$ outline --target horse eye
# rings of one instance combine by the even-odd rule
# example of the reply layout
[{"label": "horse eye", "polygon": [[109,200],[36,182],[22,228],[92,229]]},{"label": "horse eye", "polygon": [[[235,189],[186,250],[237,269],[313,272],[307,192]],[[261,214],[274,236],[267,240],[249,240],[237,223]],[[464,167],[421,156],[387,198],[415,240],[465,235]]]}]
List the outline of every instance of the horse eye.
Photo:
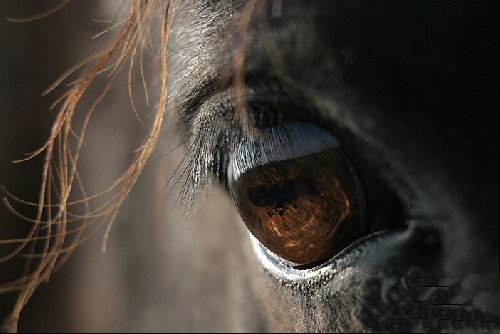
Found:
[{"label": "horse eye", "polygon": [[341,150],[338,141],[330,134],[312,125],[303,123],[286,123],[279,126],[265,129],[260,136],[248,138],[237,145],[231,156],[228,168],[228,186],[233,200],[243,220],[251,233],[269,250],[293,266],[313,266],[331,258],[366,232],[364,213],[365,206],[363,193],[359,182],[348,160]]}]

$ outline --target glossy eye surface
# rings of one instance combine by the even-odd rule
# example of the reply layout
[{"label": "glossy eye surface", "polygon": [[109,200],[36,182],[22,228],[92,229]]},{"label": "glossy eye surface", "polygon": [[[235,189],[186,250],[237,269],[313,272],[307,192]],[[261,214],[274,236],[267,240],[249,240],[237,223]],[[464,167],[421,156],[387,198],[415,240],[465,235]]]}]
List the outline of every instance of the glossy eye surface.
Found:
[{"label": "glossy eye surface", "polygon": [[249,138],[239,144],[232,154],[228,169],[228,186],[234,202],[243,220],[251,233],[268,249],[294,266],[308,266],[315,265],[329,259],[365,233],[364,204],[363,193],[358,180],[335,138],[328,133],[310,124],[298,123],[286,123],[283,125],[266,129],[262,135],[257,138]]}]

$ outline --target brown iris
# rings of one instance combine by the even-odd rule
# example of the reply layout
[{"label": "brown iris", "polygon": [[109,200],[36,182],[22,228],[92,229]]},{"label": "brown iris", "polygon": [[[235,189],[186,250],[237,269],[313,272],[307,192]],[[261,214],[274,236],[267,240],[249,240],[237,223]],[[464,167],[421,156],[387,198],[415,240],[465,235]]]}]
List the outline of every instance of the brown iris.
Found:
[{"label": "brown iris", "polygon": [[351,243],[363,235],[364,230],[363,211],[364,207],[362,193],[355,175],[343,154],[338,148],[326,148],[314,153],[260,164],[247,169],[238,175],[237,179],[230,183],[231,194],[241,216],[251,233],[268,249],[280,257],[297,265],[313,265],[329,259]]}]

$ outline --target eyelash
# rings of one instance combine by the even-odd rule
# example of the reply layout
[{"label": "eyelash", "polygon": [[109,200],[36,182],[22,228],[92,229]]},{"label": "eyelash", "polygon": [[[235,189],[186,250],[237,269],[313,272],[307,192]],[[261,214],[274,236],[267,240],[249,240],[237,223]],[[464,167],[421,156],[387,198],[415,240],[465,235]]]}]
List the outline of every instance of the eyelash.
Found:
[{"label": "eyelash", "polygon": [[[236,116],[236,106],[233,89],[229,88],[219,92],[215,92],[201,103],[194,105],[192,110],[186,110],[188,135],[186,140],[189,144],[185,155],[169,182],[170,188],[169,195],[176,187],[181,187],[177,200],[188,219],[195,213],[199,198],[204,196],[215,179],[228,191],[227,169],[231,153],[236,145],[245,137]],[[372,232],[384,229],[394,229],[404,227],[407,220],[407,209],[393,189],[389,187],[385,179],[362,158],[355,153],[355,149],[344,144],[355,140],[339,127],[337,137],[360,179],[366,195],[367,219],[371,221]],[[306,103],[306,99],[298,95],[292,97],[271,80],[269,85],[257,85],[247,84],[246,93],[248,108],[255,127],[259,129],[275,126],[283,122],[298,121],[316,124],[321,124],[316,110]],[[341,140],[344,135],[350,139],[344,142]],[[380,203],[380,197],[385,200]]]},{"label": "eyelash", "polygon": [[[227,168],[232,146],[240,142],[243,137],[241,126],[236,116],[236,105],[233,88],[229,88],[206,98],[202,103],[192,103],[184,113],[184,121],[187,125],[188,138],[184,138],[188,145],[187,152],[169,181],[170,195],[179,185],[181,187],[177,202],[184,210],[186,216],[190,217],[195,211],[199,196],[203,195],[210,186],[214,176],[223,187],[227,189]],[[246,92],[248,110],[256,128],[261,129],[281,123],[290,119],[297,120],[311,120],[313,114],[303,111],[311,111],[311,107],[303,103],[298,105],[277,85],[269,83],[265,85],[247,85]],[[283,114],[282,110],[287,110],[287,114]],[[302,111],[302,116],[298,111]]]}]

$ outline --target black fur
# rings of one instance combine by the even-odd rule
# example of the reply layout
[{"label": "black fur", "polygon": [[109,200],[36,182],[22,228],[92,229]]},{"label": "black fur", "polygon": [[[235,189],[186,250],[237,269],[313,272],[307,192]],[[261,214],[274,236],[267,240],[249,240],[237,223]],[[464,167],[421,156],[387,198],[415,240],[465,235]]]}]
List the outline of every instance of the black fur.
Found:
[{"label": "black fur", "polygon": [[[273,1],[267,1],[268,32],[262,30],[255,12],[247,33],[245,73],[249,96],[258,85],[261,100],[288,99],[314,108],[275,108],[274,113],[320,125],[339,138],[355,165],[370,165],[399,197],[406,211],[407,229],[359,244],[316,272],[312,270],[308,278],[294,279],[275,268],[261,274],[257,270],[254,288],[263,305],[267,329],[301,331],[397,331],[420,330],[430,331],[464,329],[486,331],[499,329],[498,205],[498,6],[496,2],[284,1],[279,16],[272,16]],[[174,32],[181,31],[171,42],[172,96],[194,139],[207,134],[215,140],[226,134],[226,141],[240,141],[241,133],[235,120],[234,103],[225,110],[218,97],[231,89],[230,77],[234,70],[234,55],[240,36],[236,25],[242,6],[229,6],[183,2],[181,16],[174,22]],[[193,139],[192,148],[206,147],[207,152],[220,150],[218,145]],[[279,52],[276,57],[266,45],[267,38]],[[196,113],[204,113],[201,127],[194,121]],[[438,303],[432,300],[437,293],[448,296]],[[198,101],[195,108],[187,107],[193,99]],[[226,167],[212,160],[218,170]],[[231,154],[227,146],[220,154]],[[480,280],[470,286],[470,280]],[[452,312],[463,314],[452,317]]]}]

